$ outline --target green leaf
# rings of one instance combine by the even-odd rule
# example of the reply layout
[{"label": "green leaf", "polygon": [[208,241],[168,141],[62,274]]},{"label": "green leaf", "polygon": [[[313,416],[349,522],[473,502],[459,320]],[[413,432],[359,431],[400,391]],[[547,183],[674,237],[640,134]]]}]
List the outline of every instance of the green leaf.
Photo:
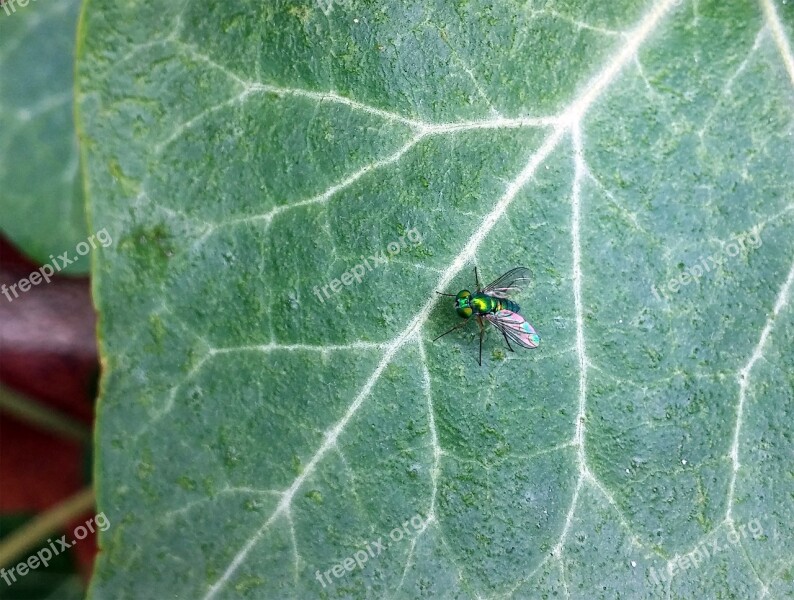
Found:
[{"label": "green leaf", "polygon": [[[87,238],[78,150],[73,118],[73,67],[76,23],[80,0],[60,0],[56,2],[30,2],[21,7],[18,0],[7,0],[0,10],[0,151],[0,211],[3,215],[1,227],[4,234],[21,250],[38,263],[51,263],[50,255],[61,254]],[[89,260],[77,261],[63,269],[65,273],[80,274],[89,272]]]},{"label": "green leaf", "polygon": [[[181,6],[94,0],[86,8],[77,67],[94,227],[108,227],[118,243],[99,254],[95,283],[106,369],[98,418],[98,505],[110,519],[92,588],[94,597],[284,598],[479,597],[717,598],[782,597],[791,593],[794,489],[791,467],[794,370],[792,144],[794,77],[790,5],[682,2],[441,3],[193,2]],[[517,300],[543,338],[540,348],[509,353],[496,329],[486,331],[482,368],[477,365],[477,325],[431,340],[460,321],[443,293],[472,288],[475,263],[485,282],[520,264],[532,268],[535,281]],[[683,568],[678,560],[714,540],[722,549]],[[415,238],[381,264],[370,257],[410,234]],[[668,283],[687,272],[687,285]]]}]

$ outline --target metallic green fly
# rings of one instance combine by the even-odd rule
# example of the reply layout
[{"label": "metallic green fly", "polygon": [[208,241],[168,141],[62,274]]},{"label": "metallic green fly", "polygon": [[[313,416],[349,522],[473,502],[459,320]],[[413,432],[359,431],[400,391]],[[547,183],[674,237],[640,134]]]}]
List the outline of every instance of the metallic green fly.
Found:
[{"label": "metallic green fly", "polygon": [[503,335],[509,350],[513,352],[510,340],[525,348],[537,348],[540,342],[540,337],[531,325],[519,314],[520,308],[518,304],[507,297],[521,291],[520,283],[528,284],[531,275],[529,269],[522,267],[512,269],[485,287],[481,288],[476,266],[475,269],[476,291],[473,295],[468,289],[461,290],[456,295],[437,292],[441,295],[455,298],[454,307],[458,315],[465,320],[444,333],[436,337],[434,341],[467,324],[473,315],[477,320],[480,330],[479,364],[482,364],[482,346],[484,331],[483,318],[495,326]]}]

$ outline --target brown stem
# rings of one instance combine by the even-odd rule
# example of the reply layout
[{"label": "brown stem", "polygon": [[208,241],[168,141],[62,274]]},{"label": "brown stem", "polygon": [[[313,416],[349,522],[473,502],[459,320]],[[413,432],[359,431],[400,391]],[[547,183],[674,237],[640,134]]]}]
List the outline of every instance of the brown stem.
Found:
[{"label": "brown stem", "polygon": [[64,530],[67,524],[86,512],[94,506],[95,497],[92,487],[87,487],[66,500],[33,518],[32,520],[15,531],[0,542],[0,567],[10,567],[16,559],[32,550],[38,549],[42,541],[53,534]]},{"label": "brown stem", "polygon": [[90,442],[92,433],[88,427],[52,409],[47,408],[32,400],[0,385],[0,410],[36,427],[49,431],[57,435],[80,442]]}]

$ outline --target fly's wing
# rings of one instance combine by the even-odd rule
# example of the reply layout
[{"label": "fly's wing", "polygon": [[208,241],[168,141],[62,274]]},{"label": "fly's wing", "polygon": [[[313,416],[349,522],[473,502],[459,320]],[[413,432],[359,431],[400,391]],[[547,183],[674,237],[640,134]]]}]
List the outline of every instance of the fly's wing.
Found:
[{"label": "fly's wing", "polygon": [[509,295],[513,295],[521,291],[522,287],[528,285],[531,277],[530,269],[523,267],[519,267],[509,271],[485,287],[482,291],[495,297],[505,298]]},{"label": "fly's wing", "polygon": [[492,314],[485,315],[486,319],[502,332],[511,340],[523,347],[532,349],[538,347],[540,342],[540,337],[531,325],[518,313],[507,310],[502,310]]}]

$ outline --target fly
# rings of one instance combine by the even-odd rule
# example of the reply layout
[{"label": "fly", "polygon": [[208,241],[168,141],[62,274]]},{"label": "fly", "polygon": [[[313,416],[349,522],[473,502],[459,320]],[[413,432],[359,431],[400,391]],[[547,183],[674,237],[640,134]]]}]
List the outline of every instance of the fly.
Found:
[{"label": "fly", "polygon": [[476,266],[475,269],[476,291],[473,295],[468,289],[461,290],[456,295],[437,292],[441,295],[455,298],[454,308],[463,321],[437,337],[433,341],[466,325],[472,316],[476,318],[480,331],[479,364],[482,365],[482,346],[484,331],[483,319],[487,320],[502,333],[510,351],[514,351],[510,343],[511,340],[523,348],[537,348],[540,342],[540,337],[531,325],[519,314],[520,308],[518,304],[507,297],[521,291],[520,284],[527,285],[531,276],[529,269],[522,267],[512,269],[485,287],[481,289]]}]

